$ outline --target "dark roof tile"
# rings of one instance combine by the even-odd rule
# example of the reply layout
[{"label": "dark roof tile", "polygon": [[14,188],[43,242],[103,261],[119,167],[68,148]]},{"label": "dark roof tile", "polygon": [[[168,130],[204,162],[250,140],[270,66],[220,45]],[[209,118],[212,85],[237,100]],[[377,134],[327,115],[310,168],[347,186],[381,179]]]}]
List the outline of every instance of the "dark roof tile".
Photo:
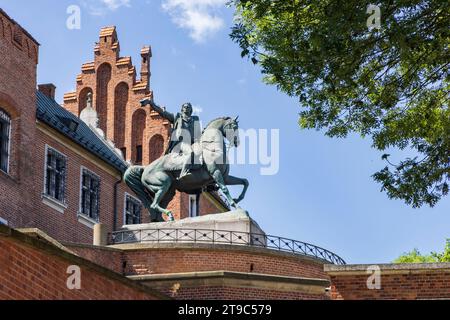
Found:
[{"label": "dark roof tile", "polygon": [[[95,155],[108,163],[122,173],[127,169],[128,164],[123,160],[107,145],[105,141],[101,138],[79,118],[74,115],[59,105],[56,101],[37,91],[37,119],[45,123]],[[74,121],[75,125],[71,128],[76,130],[71,130],[70,124]]]}]

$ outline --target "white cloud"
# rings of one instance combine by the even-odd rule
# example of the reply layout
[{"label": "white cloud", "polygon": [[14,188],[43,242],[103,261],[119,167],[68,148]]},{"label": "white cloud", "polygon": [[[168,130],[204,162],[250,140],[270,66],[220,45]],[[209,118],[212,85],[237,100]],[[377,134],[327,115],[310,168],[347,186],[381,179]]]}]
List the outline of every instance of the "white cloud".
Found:
[{"label": "white cloud", "polygon": [[131,0],[94,0],[96,1],[90,0],[81,0],[81,4],[88,9],[89,14],[96,16],[102,16],[106,15],[109,11],[114,11],[122,7],[130,7],[131,5]]},{"label": "white cloud", "polygon": [[129,7],[130,5],[130,1],[132,0],[101,0],[102,3],[109,9],[114,11],[115,10],[123,6]]},{"label": "white cloud", "polygon": [[192,39],[198,43],[203,42],[224,27],[224,21],[218,14],[218,10],[224,6],[229,0],[163,0],[162,7],[165,11],[169,13],[174,23],[181,28],[189,30],[189,34]]}]

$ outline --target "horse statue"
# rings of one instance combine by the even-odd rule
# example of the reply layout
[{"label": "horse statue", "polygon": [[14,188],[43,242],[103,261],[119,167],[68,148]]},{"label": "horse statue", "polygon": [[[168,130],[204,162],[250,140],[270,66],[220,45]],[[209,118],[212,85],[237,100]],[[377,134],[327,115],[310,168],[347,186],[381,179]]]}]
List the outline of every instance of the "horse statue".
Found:
[{"label": "horse statue", "polygon": [[[167,216],[170,221],[174,220],[173,213],[166,207],[174,197],[176,191],[192,194],[199,194],[206,188],[219,188],[223,193],[231,206],[238,208],[238,203],[244,199],[249,183],[247,179],[240,178],[229,175],[229,168],[227,142],[233,147],[238,147],[240,142],[239,135],[238,118],[222,117],[211,121],[202,133],[199,144],[193,146],[194,151],[198,164],[192,169],[190,174],[181,179],[177,179],[181,171],[183,160],[182,150],[164,155],[147,166],[130,166],[124,174],[124,181],[136,194],[143,204],[150,212],[152,222],[165,221],[163,215]],[[243,189],[238,198],[233,199],[226,185],[242,185]]]}]

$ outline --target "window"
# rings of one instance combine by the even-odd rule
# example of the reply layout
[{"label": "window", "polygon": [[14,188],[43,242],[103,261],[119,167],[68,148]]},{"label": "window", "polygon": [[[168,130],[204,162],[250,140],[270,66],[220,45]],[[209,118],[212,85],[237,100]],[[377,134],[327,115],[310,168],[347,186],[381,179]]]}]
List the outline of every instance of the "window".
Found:
[{"label": "window", "polygon": [[81,199],[80,214],[81,214],[95,221],[99,221],[99,207],[100,185],[100,178],[96,175],[88,170],[82,167],[81,184]]},{"label": "window", "polygon": [[136,163],[138,164],[142,163],[142,145],[136,147]]},{"label": "window", "polygon": [[196,195],[190,195],[189,198],[189,217],[197,217],[199,214],[198,197],[200,196]]},{"label": "window", "polygon": [[127,194],[125,196],[125,220],[124,224],[128,225],[135,224],[140,224],[141,222],[141,202],[133,197]]},{"label": "window", "polygon": [[67,158],[62,154],[50,147],[46,146],[45,186],[44,195],[45,195],[61,203],[65,203],[65,188],[66,174]]},{"label": "window", "polygon": [[0,108],[0,170],[8,174],[9,166],[9,162],[10,140],[11,118],[4,110]]}]

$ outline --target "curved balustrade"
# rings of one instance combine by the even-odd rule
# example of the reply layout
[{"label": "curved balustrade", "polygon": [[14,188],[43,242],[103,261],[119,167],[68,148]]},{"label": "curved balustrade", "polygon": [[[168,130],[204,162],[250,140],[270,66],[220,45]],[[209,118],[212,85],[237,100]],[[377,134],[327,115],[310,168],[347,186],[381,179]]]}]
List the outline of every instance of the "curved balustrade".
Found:
[{"label": "curved balustrade", "polygon": [[320,259],[333,264],[344,265],[345,261],[337,255],[323,248],[307,243],[295,240],[269,235],[230,231],[199,229],[187,229],[183,228],[173,229],[165,229],[124,230],[114,232],[110,234],[110,242],[113,244],[138,243],[162,243],[166,242],[177,243],[199,243],[222,244],[241,245],[257,247],[261,247],[274,250],[288,252]]}]

